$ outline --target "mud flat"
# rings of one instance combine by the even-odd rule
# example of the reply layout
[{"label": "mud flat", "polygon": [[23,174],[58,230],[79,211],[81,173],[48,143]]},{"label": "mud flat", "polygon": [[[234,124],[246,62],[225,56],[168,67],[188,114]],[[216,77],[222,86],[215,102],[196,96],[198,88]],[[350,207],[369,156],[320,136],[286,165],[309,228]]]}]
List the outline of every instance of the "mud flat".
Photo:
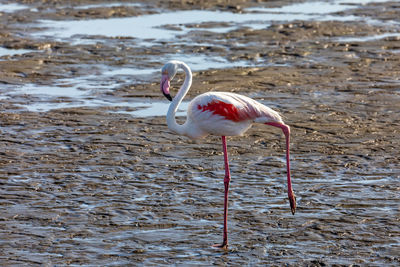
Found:
[{"label": "mud flat", "polygon": [[[23,1],[0,4],[0,188],[1,226],[0,261],[2,265],[136,265],[153,266],[172,265],[197,265],[346,266],[352,265],[398,266],[400,261],[399,161],[400,131],[400,6],[397,2],[349,0],[343,1],[293,3],[289,1],[197,1],[108,1],[103,4],[93,1]],[[211,90],[236,92],[250,96],[278,110],[292,129],[292,175],[299,211],[292,217],[286,195],[284,149],[284,139],[279,131],[260,125],[253,126],[244,137],[227,138],[231,159],[232,185],[229,215],[230,248],[227,252],[213,249],[209,246],[221,240],[223,197],[223,164],[219,137],[210,137],[200,141],[192,141],[168,131],[164,117],[168,104],[159,93],[159,70],[166,61],[174,58],[188,62],[194,71],[194,84],[186,99]],[[184,77],[180,73],[172,86],[178,88]],[[147,30],[141,33],[134,25]],[[184,115],[185,102],[179,115]]]}]

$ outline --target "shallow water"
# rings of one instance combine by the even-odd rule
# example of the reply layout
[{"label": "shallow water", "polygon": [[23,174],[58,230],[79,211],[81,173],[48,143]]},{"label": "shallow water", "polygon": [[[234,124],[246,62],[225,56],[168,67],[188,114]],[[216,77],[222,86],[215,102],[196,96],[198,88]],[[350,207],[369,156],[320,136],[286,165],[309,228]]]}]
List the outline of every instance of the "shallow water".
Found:
[{"label": "shallow water", "polygon": [[[14,160],[11,151],[18,154],[23,164],[9,165],[2,169],[2,174],[7,173],[7,180],[2,182],[2,205],[8,205],[1,217],[9,219],[2,222],[3,232],[9,241],[3,241],[2,247],[14,254],[3,257],[8,263],[49,264],[141,264],[145,265],[196,264],[204,265],[213,264],[310,264],[314,262],[341,264],[395,264],[399,244],[398,209],[396,182],[399,178],[398,169],[382,168],[359,156],[332,155],[328,157],[309,153],[301,154],[295,144],[293,159],[293,175],[299,210],[295,216],[291,215],[285,195],[283,152],[261,146],[254,147],[254,134],[263,130],[263,137],[273,144],[281,143],[279,136],[274,136],[257,126],[246,138],[230,139],[232,181],[229,221],[231,249],[225,253],[209,247],[221,239],[223,171],[221,153],[212,153],[219,150],[218,139],[205,140],[200,144],[191,143],[186,140],[177,141],[170,132],[153,126],[164,123],[164,119],[149,124],[119,115],[94,115],[93,120],[84,120],[81,114],[54,112],[35,117],[35,129],[30,125],[22,126],[11,120],[7,122],[11,130],[4,143],[23,140],[12,147],[3,159]],[[67,125],[54,127],[50,121],[59,121],[66,116],[70,117]],[[358,167],[340,167],[351,162],[362,165]],[[151,149],[142,149],[152,140],[162,141],[152,143]],[[36,166],[36,157],[41,157],[41,166]]]},{"label": "shallow water", "polygon": [[[296,4],[279,8],[248,8],[245,13],[238,13],[201,10],[162,12],[158,14],[145,15],[136,17],[103,19],[71,21],[51,21],[41,20],[41,27],[48,29],[44,31],[36,33],[35,36],[50,36],[62,39],[69,38],[76,36],[85,36],[90,35],[112,37],[118,36],[139,38],[140,39],[152,39],[152,43],[168,40],[184,35],[195,29],[184,27],[188,24],[206,23],[208,22],[233,24],[237,27],[252,27],[254,23],[256,28],[261,27],[268,27],[274,21],[317,20],[356,20],[361,19],[351,16],[326,16],[329,14],[355,7],[337,2],[328,3],[324,2],[313,2],[311,3]],[[165,29],[164,25],[174,25],[178,28],[175,30]],[[225,31],[232,31],[232,27],[228,26]],[[223,32],[223,28],[218,26],[218,32]],[[125,27],[130,24],[133,27]],[[139,45],[143,45],[147,43],[139,43]]]},{"label": "shallow water", "polygon": [[[33,50],[21,49],[9,49],[1,47],[0,48],[0,57],[8,56],[19,55],[27,53],[33,52]],[[0,60],[2,60],[1,57]]]},{"label": "shallow water", "polygon": [[[190,33],[203,30],[221,33],[231,31],[240,27],[251,27],[255,29],[262,29],[268,27],[273,21],[317,20],[326,21],[330,20],[355,21],[365,20],[364,18],[353,16],[338,16],[330,14],[354,8],[358,5],[364,5],[371,2],[381,2],[379,1],[343,1],[317,2],[319,1],[288,5],[278,8],[247,8],[244,13],[237,13],[201,10],[162,12],[155,14],[123,18],[72,20],[62,20],[58,21],[42,20],[39,25],[45,29],[34,34],[35,37],[56,39],[72,41],[76,44],[82,43],[87,44],[100,41],[99,36],[115,38],[119,36],[134,37],[134,46],[153,46],[157,43],[166,42],[184,45],[193,42],[191,38],[186,40],[184,36]],[[162,55],[150,56],[143,58],[134,66],[113,68],[108,70],[100,70],[95,79],[91,76],[86,77],[80,77],[79,85],[86,93],[96,86],[93,80],[111,80],[118,77],[124,78],[129,77],[137,82],[150,82],[158,75],[159,70],[154,67],[154,62],[165,62],[172,59],[179,58],[185,61],[194,71],[253,66],[265,66],[272,65],[268,62],[253,60],[229,60],[222,56],[197,53],[180,52],[166,53]],[[340,42],[369,41],[390,36],[398,36],[394,33],[385,33],[380,35],[360,37],[342,37],[336,39]],[[71,87],[61,87],[51,91],[81,100],[74,92],[78,92]],[[36,108],[34,102],[29,103],[29,110],[46,110],[42,100]],[[53,101],[48,108],[66,107],[66,102],[59,101],[59,107]],[[200,25],[212,22],[220,26],[203,28]],[[195,45],[199,46],[215,46],[210,42],[204,41]],[[48,88],[39,89],[37,85],[32,93],[39,90],[46,92]],[[83,9],[98,7],[89,5],[79,7]],[[116,85],[109,82],[105,84],[112,89]],[[174,25],[176,29],[170,29],[164,25]],[[85,105],[90,105],[90,101],[80,101]],[[199,28],[187,25],[200,24]],[[95,36],[95,39],[87,39],[88,36]],[[18,91],[28,91],[23,87]],[[121,4],[105,5],[110,7]],[[127,28],[126,25],[133,25]],[[138,9],[141,4],[137,4]],[[237,44],[239,48],[241,44]]]},{"label": "shallow water", "polygon": [[24,5],[12,3],[6,4],[0,3],[0,12],[12,13],[19,10],[26,9],[29,7]]},{"label": "shallow water", "polygon": [[372,41],[387,38],[395,38],[400,39],[400,33],[385,33],[376,35],[371,36],[355,37],[343,37],[337,38],[337,41],[345,43],[364,42]]},{"label": "shallow water", "polygon": [[[235,18],[243,15],[243,21],[226,20],[211,28],[205,23],[178,25],[181,31],[155,28],[181,38],[161,41],[109,38],[98,36],[65,37],[64,42],[55,42],[55,35],[43,39],[44,29],[25,30],[26,10],[15,11],[16,21],[8,23],[10,39],[1,42],[17,50],[33,47],[36,53],[12,56],[2,61],[1,81],[0,176],[0,234],[0,263],[5,266],[78,265],[200,266],[221,265],[306,266],[337,265],[398,266],[400,245],[399,174],[400,84],[397,70],[400,60],[395,19],[399,18],[395,3],[369,7],[367,1],[350,1],[364,6],[346,5],[343,0],[324,4],[328,13],[343,10],[347,17],[356,18],[369,13],[365,18],[349,22],[309,21],[276,21],[270,26],[268,19],[252,21],[245,16],[265,16],[263,6],[247,10],[248,14],[230,14]],[[166,126],[165,116],[169,103],[159,92],[159,70],[164,62],[174,58],[184,59],[194,69],[194,85],[187,98],[212,90],[224,90],[246,94],[279,111],[291,127],[292,177],[298,208],[295,216],[291,214],[286,194],[286,180],[283,136],[278,130],[255,124],[243,137],[227,138],[232,176],[228,224],[230,247],[226,252],[209,247],[222,239],[223,179],[223,158],[219,136],[194,141],[172,133]],[[65,11],[42,2],[31,7],[51,13]],[[301,16],[324,16],[317,2],[315,10],[301,11]],[[293,6],[283,4],[279,16],[288,16]],[[183,76],[179,73],[173,83],[173,93],[182,82]],[[67,15],[58,15],[59,25],[72,19]],[[31,36],[38,32],[35,39],[19,40],[12,36]],[[184,101],[177,116],[184,116],[188,101]],[[370,20],[387,21],[387,25],[369,25]],[[98,7],[83,3],[79,11]],[[91,12],[78,14],[89,21]],[[91,41],[78,45],[80,38]],[[363,7],[353,14],[348,10]],[[176,11],[168,9],[168,17]]]},{"label": "shallow water", "polygon": [[[11,99],[21,94],[32,96],[41,100],[33,103],[18,103],[17,106],[33,112],[46,112],[57,109],[68,109],[82,107],[97,108],[95,107],[112,108],[114,112],[129,114],[136,117],[142,117],[163,116],[167,113],[170,102],[166,100],[162,101],[140,98],[132,98],[128,101],[124,100],[108,100],[95,98],[86,85],[83,90],[80,83],[73,83],[74,81],[69,79],[65,79],[57,86],[48,86],[29,84],[8,93],[1,98],[4,100]],[[187,107],[189,102],[183,101],[177,113],[177,116],[182,116],[186,114]],[[99,90],[99,87],[91,88]],[[108,91],[111,88],[107,86]]]}]

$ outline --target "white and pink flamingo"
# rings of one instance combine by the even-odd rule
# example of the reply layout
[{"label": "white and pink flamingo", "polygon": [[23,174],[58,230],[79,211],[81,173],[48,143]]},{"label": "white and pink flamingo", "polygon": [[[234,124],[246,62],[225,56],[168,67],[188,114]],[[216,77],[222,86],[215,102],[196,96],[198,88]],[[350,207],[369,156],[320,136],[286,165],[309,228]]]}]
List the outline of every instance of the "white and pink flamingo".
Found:
[{"label": "white and pink flamingo", "polygon": [[[175,119],[176,112],[180,104],[190,88],[192,81],[192,74],[190,69],[184,62],[178,61],[170,61],[164,65],[162,69],[161,90],[165,97],[172,102],[167,113],[167,123],[169,128],[176,133],[194,139],[202,138],[210,134],[221,136],[223,148],[225,168],[225,174],[224,183],[225,187],[224,206],[224,217],[223,240],[221,244],[212,245],[214,247],[227,249],[228,245],[227,224],[228,196],[230,177],[226,140],[225,136],[234,136],[241,135],[250,128],[253,122],[260,123],[280,128],[283,132],[286,138],[286,155],[288,195],[292,213],[294,214],[296,209],[296,202],[294,193],[292,189],[290,174],[289,148],[290,138],[290,128],[283,122],[281,117],[277,112],[266,106],[248,97],[234,93],[224,92],[210,92],[202,94],[194,98],[189,104],[187,112],[187,121],[182,125],[178,124]],[[176,96],[172,98],[169,91],[170,87],[170,82],[174,77],[179,69],[183,70],[186,76],[183,84]]]}]

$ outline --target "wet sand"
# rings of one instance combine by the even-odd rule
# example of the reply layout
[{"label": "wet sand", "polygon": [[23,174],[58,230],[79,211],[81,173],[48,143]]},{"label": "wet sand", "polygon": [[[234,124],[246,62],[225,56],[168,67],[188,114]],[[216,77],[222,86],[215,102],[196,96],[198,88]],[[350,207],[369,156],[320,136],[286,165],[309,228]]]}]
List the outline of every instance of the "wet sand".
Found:
[{"label": "wet sand", "polygon": [[[25,49],[33,52],[0,57],[1,117],[0,139],[1,227],[0,261],[3,266],[64,265],[191,265],[346,266],[398,266],[400,261],[399,161],[400,131],[400,56],[399,33],[400,5],[396,2],[372,3],[338,12],[338,16],[361,16],[367,21],[313,21],[275,22],[264,28],[239,27],[221,33],[209,30],[213,23],[196,23],[184,27],[202,30],[188,31],[179,41],[157,42],[150,46],[141,46],[139,40],[129,37],[81,36],[88,43],[77,43],[45,37],[32,37],[32,33],[41,31],[38,20],[86,19],[137,16],[177,10],[205,9],[241,13],[248,7],[259,7],[267,4],[241,1],[214,1],[154,1],[141,6],[79,8],[71,6],[65,7],[60,1],[19,1],[31,8],[1,14],[0,46],[12,50]],[[207,58],[221,57],[232,63],[243,60],[247,66],[194,71],[194,84],[186,99],[211,90],[236,92],[250,96],[279,111],[292,129],[292,178],[298,209],[293,217],[286,196],[284,138],[278,130],[255,124],[244,136],[228,138],[232,178],[229,213],[229,251],[218,251],[209,246],[222,240],[223,180],[223,160],[219,136],[196,141],[175,135],[167,128],[164,115],[137,117],[130,111],[141,110],[118,103],[133,103],[138,99],[164,101],[159,91],[159,74],[138,79],[123,75],[99,79],[104,69],[135,68],[141,64],[159,70],[169,54],[202,54]],[[92,75],[90,87],[84,84],[73,87],[79,97],[33,94],[26,90],[38,87],[54,90],[53,86],[65,87],[87,75]],[[74,104],[40,110],[26,108],[61,103]],[[285,6],[291,1],[272,1],[267,7]],[[180,74],[171,84],[177,89],[184,77]],[[95,1],[76,1],[76,6],[91,5]],[[172,31],[183,29],[183,25],[168,25]],[[212,45],[201,45],[205,39]]]}]

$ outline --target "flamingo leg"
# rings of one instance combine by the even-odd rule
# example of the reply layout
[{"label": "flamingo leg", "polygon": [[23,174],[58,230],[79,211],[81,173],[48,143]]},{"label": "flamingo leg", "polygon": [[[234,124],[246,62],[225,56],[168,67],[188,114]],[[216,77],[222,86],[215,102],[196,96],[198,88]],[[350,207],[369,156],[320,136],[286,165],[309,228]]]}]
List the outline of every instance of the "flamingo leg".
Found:
[{"label": "flamingo leg", "polygon": [[289,153],[290,147],[290,127],[282,123],[271,122],[269,123],[265,123],[265,124],[280,128],[281,128],[286,138],[286,152],[287,172],[287,176],[288,194],[291,210],[293,215],[295,214],[296,208],[296,198],[292,188],[292,186],[290,174],[290,151]]},{"label": "flamingo leg", "polygon": [[222,135],[222,141],[224,156],[225,170],[224,185],[225,189],[224,196],[224,222],[223,237],[223,241],[221,244],[217,244],[213,245],[213,247],[225,249],[227,249],[228,245],[227,221],[228,211],[228,201],[229,183],[231,179],[229,167],[228,156],[227,152],[226,137]]}]

